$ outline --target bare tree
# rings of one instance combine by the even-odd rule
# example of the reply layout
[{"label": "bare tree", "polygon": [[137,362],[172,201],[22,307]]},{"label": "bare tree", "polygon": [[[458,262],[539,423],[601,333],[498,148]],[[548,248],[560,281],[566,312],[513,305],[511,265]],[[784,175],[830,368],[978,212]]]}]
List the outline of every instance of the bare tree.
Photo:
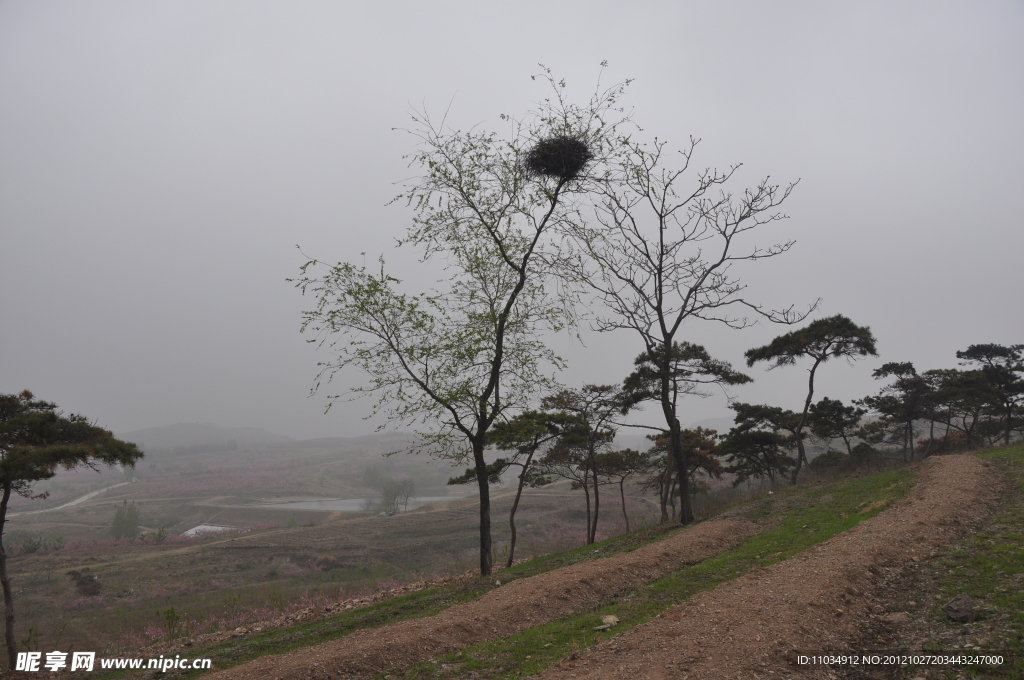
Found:
[{"label": "bare tree", "polygon": [[[673,170],[666,166],[667,145],[657,139],[650,147],[624,138],[620,143],[615,180],[606,182],[596,212],[596,228],[578,228],[573,233],[583,255],[575,271],[596,291],[608,311],[597,319],[596,326],[601,331],[628,329],[639,334],[648,356],[661,358],[658,368],[658,398],[669,434],[669,448],[679,471],[688,469],[680,438],[681,427],[674,393],[673,354],[687,320],[712,320],[737,329],[753,323],[743,313],[750,313],[788,324],[806,317],[789,308],[774,312],[750,301],[744,294],[744,286],[732,269],[735,262],[767,259],[789,251],[792,240],[765,247],[740,245],[749,232],[784,218],[776,209],[790,194],[796,184],[781,187],[766,180],[736,196],[723,190],[740,166],[733,166],[723,172],[707,169],[697,172],[689,189],[684,188],[697,140],[691,138],[689,146],[679,154],[681,166]],[[680,476],[682,507],[679,520],[685,525],[693,521],[686,474]]]}]

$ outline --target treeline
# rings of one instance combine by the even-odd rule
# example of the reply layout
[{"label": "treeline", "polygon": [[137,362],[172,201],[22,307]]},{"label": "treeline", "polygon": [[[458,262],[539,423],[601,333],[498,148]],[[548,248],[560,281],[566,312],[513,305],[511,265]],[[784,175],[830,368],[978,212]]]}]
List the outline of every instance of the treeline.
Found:
[{"label": "treeline", "polygon": [[808,401],[803,432],[797,432],[803,414],[778,407],[733,403],[737,425],[723,440],[721,450],[740,463],[738,480],[763,476],[773,480],[797,468],[797,437],[811,439],[828,450],[811,461],[811,466],[821,469],[836,467],[861,468],[883,458],[899,458],[906,462],[920,457],[1010,443],[1024,434],[1024,345],[977,344],[955,354],[962,368],[929,369],[920,373],[911,362],[888,362],[872,372],[874,379],[887,382],[877,392],[847,404],[826,397],[815,403]]},{"label": "treeline", "polygon": [[[595,542],[603,487],[612,487],[619,498],[627,532],[630,526],[624,486],[629,483],[658,497],[663,521],[675,518],[688,496],[710,489],[710,482],[731,473],[734,487],[752,479],[768,481],[772,486],[785,478],[795,484],[805,463],[814,469],[860,469],[890,459],[912,460],[918,457],[1010,442],[1024,434],[1024,345],[975,344],[955,354],[963,368],[929,370],[919,373],[912,363],[887,363],[872,372],[876,379],[886,381],[878,392],[848,404],[826,397],[814,402],[815,372],[822,363],[837,357],[852,359],[877,353],[870,329],[857,326],[843,315],[820,320],[746,353],[749,366],[764,360],[776,367],[806,363],[810,378],[802,410],[773,405],[732,402],[736,425],[726,433],[700,428],[679,429],[684,465],[681,471],[669,449],[670,431],[650,427],[648,450],[616,449],[613,442],[626,417],[644,401],[659,400],[652,369],[661,359],[644,352],[635,362],[636,369],[619,385],[586,385],[579,389],[565,389],[543,399],[540,407],[493,426],[487,444],[500,455],[486,467],[487,483],[495,484],[512,471],[518,483],[509,518],[511,541],[506,564],[512,565],[516,541],[515,517],[525,487],[540,487],[564,478],[585,495],[587,545]],[[682,395],[699,393],[698,384],[741,384],[752,381],[725,362],[713,360],[703,347],[681,343],[672,351],[673,403]],[[476,483],[478,470],[471,467],[448,484]],[[826,450],[808,463],[807,444]]]},{"label": "treeline", "polygon": [[366,466],[363,471],[363,479],[364,483],[379,493],[379,500],[368,499],[364,506],[364,511],[384,514],[390,516],[402,511],[408,511],[408,502],[416,497],[416,484],[410,477],[399,480],[392,478],[390,474],[375,466]]}]

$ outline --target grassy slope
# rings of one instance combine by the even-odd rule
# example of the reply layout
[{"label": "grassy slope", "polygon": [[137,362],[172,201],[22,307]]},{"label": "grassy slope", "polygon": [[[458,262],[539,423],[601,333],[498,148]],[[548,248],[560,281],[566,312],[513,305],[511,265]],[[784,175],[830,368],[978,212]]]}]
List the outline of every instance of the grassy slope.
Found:
[{"label": "grassy slope", "polygon": [[[478,645],[430,663],[418,664],[402,673],[390,673],[393,678],[455,677],[472,671],[477,678],[523,678],[578,650],[649,619],[670,606],[755,568],[779,562],[880,512],[912,485],[913,473],[904,469],[786,489],[730,511],[729,516],[769,524],[771,528],[737,547],[636,590],[586,613],[553,622],[508,638]],[[335,639],[357,630],[376,627],[400,620],[433,615],[444,608],[476,598],[495,587],[494,579],[477,579],[459,584],[413,593],[358,610],[283,629],[277,629],[189,649],[187,655],[192,658],[212,657],[216,668],[226,668],[268,654],[277,654]],[[595,545],[537,558],[499,573],[503,583],[639,547],[659,539],[676,529],[660,526],[613,538]],[[605,614],[615,614],[621,622],[609,631],[593,631]],[[170,672],[159,676],[166,678],[184,678],[199,675]],[[109,678],[125,674],[92,672],[90,678]]]}]

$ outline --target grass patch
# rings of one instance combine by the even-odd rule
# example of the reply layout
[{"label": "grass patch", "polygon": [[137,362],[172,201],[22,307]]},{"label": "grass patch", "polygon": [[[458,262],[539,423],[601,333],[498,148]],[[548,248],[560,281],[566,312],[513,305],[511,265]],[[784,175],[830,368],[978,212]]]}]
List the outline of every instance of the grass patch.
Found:
[{"label": "grass patch", "polygon": [[[756,567],[764,567],[786,559],[849,528],[878,513],[910,488],[914,476],[906,468],[862,477],[788,489],[745,507],[737,516],[767,517],[783,512],[774,528],[744,541],[741,545],[630,592],[593,610],[536,627],[510,637],[480,644],[430,662],[416,664],[402,673],[391,671],[373,677],[413,679],[461,677],[472,672],[476,678],[522,678],[538,673],[554,663],[613,635],[645,622],[669,608],[701,592],[733,579]],[[594,631],[608,614],[618,617],[619,623],[610,630]]]}]

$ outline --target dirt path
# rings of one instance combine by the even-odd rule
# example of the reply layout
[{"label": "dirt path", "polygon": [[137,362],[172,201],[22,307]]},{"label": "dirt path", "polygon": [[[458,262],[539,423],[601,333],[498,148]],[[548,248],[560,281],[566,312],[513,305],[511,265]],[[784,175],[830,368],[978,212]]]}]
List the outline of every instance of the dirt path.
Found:
[{"label": "dirt path", "polygon": [[621,592],[658,578],[736,545],[744,538],[760,530],[754,523],[732,520],[719,520],[704,523],[633,551],[570,566],[528,578],[519,579],[489,592],[475,601],[454,606],[434,616],[404,621],[381,628],[359,631],[335,641],[282,655],[264,657],[206,677],[219,680],[357,678],[366,678],[382,670],[400,668],[488,640],[507,636],[535,626],[591,608]]},{"label": "dirt path", "polygon": [[889,509],[851,529],[784,562],[752,572],[668,610],[651,621],[605,641],[546,670],[538,678],[663,679],[835,678],[825,666],[796,665],[796,655],[841,651],[867,625],[876,608],[870,597],[873,587],[903,571],[961,533],[985,515],[999,483],[997,472],[974,456],[947,456],[926,459],[917,484],[906,497]]},{"label": "dirt path", "polygon": [[64,509],[80,504],[112,489],[124,486],[133,482],[122,482],[86,494],[69,502],[56,507],[46,509],[13,513],[7,515],[7,519],[22,516],[32,515]]}]

